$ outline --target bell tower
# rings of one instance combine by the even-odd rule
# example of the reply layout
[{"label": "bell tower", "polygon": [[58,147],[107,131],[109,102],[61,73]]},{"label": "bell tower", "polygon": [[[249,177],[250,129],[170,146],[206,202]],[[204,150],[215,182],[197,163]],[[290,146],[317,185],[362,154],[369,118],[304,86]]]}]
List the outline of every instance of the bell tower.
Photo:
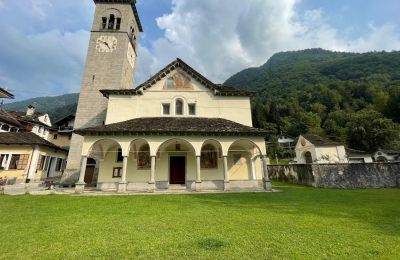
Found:
[{"label": "bell tower", "polygon": [[[107,104],[107,100],[98,90],[105,89],[129,89],[133,88],[134,75],[136,63],[138,40],[139,32],[143,32],[136,6],[136,0],[94,0],[96,7],[90,38],[87,56],[85,65],[76,115],[74,129],[98,126],[104,124],[106,116]],[[83,137],[73,134],[71,141],[67,167],[62,179],[63,183],[76,182],[80,166],[81,153]]]}]

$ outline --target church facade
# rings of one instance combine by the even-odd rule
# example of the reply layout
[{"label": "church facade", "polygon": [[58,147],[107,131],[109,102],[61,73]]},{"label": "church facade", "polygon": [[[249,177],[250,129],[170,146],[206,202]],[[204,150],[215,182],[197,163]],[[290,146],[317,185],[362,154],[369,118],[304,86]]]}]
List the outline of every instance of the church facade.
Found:
[{"label": "church facade", "polygon": [[227,86],[215,84],[180,59],[174,61],[148,80],[136,88],[131,87],[134,76],[138,33],[142,30],[134,0],[95,0],[96,11],[79,102],[65,180],[77,180],[76,187],[77,194],[83,192],[85,187],[92,186],[99,190],[125,192],[129,191],[152,192],[159,190],[178,189],[195,191],[208,190],[246,190],[272,189],[268,175],[265,141],[266,131],[252,127],[250,98],[254,94]]}]

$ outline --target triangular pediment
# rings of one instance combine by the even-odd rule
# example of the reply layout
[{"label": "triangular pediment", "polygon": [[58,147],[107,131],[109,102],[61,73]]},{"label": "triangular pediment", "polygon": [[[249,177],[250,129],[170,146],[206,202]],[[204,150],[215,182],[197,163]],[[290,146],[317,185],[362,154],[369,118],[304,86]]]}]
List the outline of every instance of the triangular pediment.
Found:
[{"label": "triangular pediment", "polygon": [[99,91],[107,98],[111,95],[143,95],[145,91],[157,85],[158,89],[156,90],[164,89],[168,83],[164,82],[161,83],[162,87],[159,86],[161,81],[165,81],[170,78],[174,83],[177,90],[189,90],[192,88],[196,91],[196,86],[199,87],[210,90],[215,96],[235,96],[250,97],[254,95],[253,92],[241,90],[228,86],[220,84],[216,84],[212,82],[184,62],[178,58],[157,73],[145,82],[134,89],[104,89]]}]

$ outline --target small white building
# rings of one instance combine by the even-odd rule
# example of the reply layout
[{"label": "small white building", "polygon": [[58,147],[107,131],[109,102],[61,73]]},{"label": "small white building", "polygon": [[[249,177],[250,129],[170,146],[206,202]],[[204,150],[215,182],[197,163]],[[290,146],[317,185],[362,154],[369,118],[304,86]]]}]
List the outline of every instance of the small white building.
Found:
[{"label": "small white building", "polygon": [[313,163],[320,164],[343,163],[372,163],[372,157],[367,153],[363,151],[348,149],[342,144],[313,134],[304,134],[299,137],[295,150],[296,154],[296,160],[298,164],[309,164]]},{"label": "small white building", "polygon": [[278,138],[278,142],[280,147],[289,148],[289,149],[294,147],[295,145],[295,138],[290,136],[283,133],[281,133]]},{"label": "small white building", "polygon": [[390,150],[386,150],[380,149],[374,153],[372,157],[373,157],[374,161],[379,162],[389,162],[400,161],[400,151]]}]

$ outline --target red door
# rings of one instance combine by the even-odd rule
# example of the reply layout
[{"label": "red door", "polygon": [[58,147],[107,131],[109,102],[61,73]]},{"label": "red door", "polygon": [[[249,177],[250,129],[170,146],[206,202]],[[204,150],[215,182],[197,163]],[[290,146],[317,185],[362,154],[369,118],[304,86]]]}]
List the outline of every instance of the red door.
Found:
[{"label": "red door", "polygon": [[185,184],[186,158],[184,157],[170,157],[170,184]]}]

